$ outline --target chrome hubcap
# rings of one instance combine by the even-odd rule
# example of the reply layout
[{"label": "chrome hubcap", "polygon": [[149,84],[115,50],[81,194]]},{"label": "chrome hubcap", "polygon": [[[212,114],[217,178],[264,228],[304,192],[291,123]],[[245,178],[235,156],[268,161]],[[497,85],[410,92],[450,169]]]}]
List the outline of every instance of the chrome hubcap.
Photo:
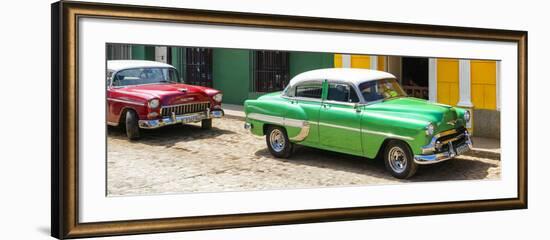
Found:
[{"label": "chrome hubcap", "polygon": [[274,151],[279,152],[283,151],[283,150],[285,146],[285,139],[283,133],[279,129],[275,129],[271,131],[269,138],[271,147]]},{"label": "chrome hubcap", "polygon": [[396,173],[401,173],[406,169],[407,165],[407,158],[405,155],[404,150],[399,147],[394,147],[392,148],[391,148],[388,154],[389,160],[389,164],[393,171],[398,172]]}]

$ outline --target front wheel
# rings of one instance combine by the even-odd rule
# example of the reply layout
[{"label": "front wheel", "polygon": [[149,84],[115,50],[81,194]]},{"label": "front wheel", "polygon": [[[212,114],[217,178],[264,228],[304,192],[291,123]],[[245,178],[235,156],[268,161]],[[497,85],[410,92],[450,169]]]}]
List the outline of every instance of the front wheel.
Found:
[{"label": "front wheel", "polygon": [[392,140],[386,145],[384,153],[384,160],[386,169],[395,177],[401,179],[406,179],[412,177],[416,172],[418,165],[414,161],[412,152],[407,144],[404,142],[396,140]]},{"label": "front wheel", "polygon": [[139,119],[137,115],[134,111],[130,110],[129,109],[126,113],[125,122],[126,133],[127,137],[131,140],[135,140],[140,138],[140,133],[138,123],[138,119]]},{"label": "front wheel", "polygon": [[266,138],[266,142],[269,150],[272,155],[278,158],[289,158],[292,152],[293,148],[293,143],[290,142],[285,129],[281,127],[275,126],[270,126],[267,131]]}]

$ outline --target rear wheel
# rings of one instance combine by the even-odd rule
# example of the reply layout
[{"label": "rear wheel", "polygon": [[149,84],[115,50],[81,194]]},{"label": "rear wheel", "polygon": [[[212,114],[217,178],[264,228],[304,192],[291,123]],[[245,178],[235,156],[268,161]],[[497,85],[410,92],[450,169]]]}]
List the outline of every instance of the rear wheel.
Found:
[{"label": "rear wheel", "polygon": [[285,129],[281,127],[275,126],[269,126],[267,130],[266,137],[266,142],[269,150],[272,155],[278,158],[289,158],[292,152],[293,148],[293,143],[290,142]]},{"label": "rear wheel", "polygon": [[140,133],[138,123],[139,118],[135,112],[131,110],[130,110],[126,112],[125,123],[125,128],[127,137],[131,140],[135,140],[140,138]]},{"label": "rear wheel", "polygon": [[204,129],[211,129],[212,127],[212,119],[203,119],[201,122],[201,128]]},{"label": "rear wheel", "polygon": [[412,152],[409,147],[405,142],[397,140],[392,140],[385,146],[384,156],[384,160],[386,169],[395,177],[401,179],[406,179],[412,177],[416,172],[418,165],[414,161]]}]

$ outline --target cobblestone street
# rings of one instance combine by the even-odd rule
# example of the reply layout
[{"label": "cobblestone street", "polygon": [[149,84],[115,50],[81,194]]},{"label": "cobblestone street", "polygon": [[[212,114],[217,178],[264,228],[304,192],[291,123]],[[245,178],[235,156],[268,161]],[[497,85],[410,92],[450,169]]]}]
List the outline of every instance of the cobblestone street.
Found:
[{"label": "cobblestone street", "polygon": [[150,131],[144,131],[142,139],[132,142],[128,141],[122,129],[109,128],[107,141],[108,145],[107,187],[109,196],[199,192],[240,191],[278,189],[379,184],[393,184],[402,182],[456,180],[496,179],[500,178],[500,160],[464,156],[434,165],[420,167],[417,173],[411,180],[401,180],[394,178],[385,170],[383,162],[364,158],[298,146],[290,159],[278,159],[271,156],[266,147],[265,139],[251,135],[244,130],[242,121],[229,118],[215,119],[211,130],[202,130],[199,125],[174,126]]}]

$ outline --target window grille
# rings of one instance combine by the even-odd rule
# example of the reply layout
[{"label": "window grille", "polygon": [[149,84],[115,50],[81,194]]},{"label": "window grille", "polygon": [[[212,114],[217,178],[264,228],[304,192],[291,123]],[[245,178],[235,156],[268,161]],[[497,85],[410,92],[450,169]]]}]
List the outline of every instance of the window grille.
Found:
[{"label": "window grille", "polygon": [[186,48],[186,54],[185,83],[193,85],[211,87],[213,86],[212,67],[212,49],[208,48]]},{"label": "window grille", "polygon": [[289,53],[281,51],[254,51],[253,56],[253,74],[251,92],[271,92],[283,90],[289,82],[290,78],[289,73]]}]

